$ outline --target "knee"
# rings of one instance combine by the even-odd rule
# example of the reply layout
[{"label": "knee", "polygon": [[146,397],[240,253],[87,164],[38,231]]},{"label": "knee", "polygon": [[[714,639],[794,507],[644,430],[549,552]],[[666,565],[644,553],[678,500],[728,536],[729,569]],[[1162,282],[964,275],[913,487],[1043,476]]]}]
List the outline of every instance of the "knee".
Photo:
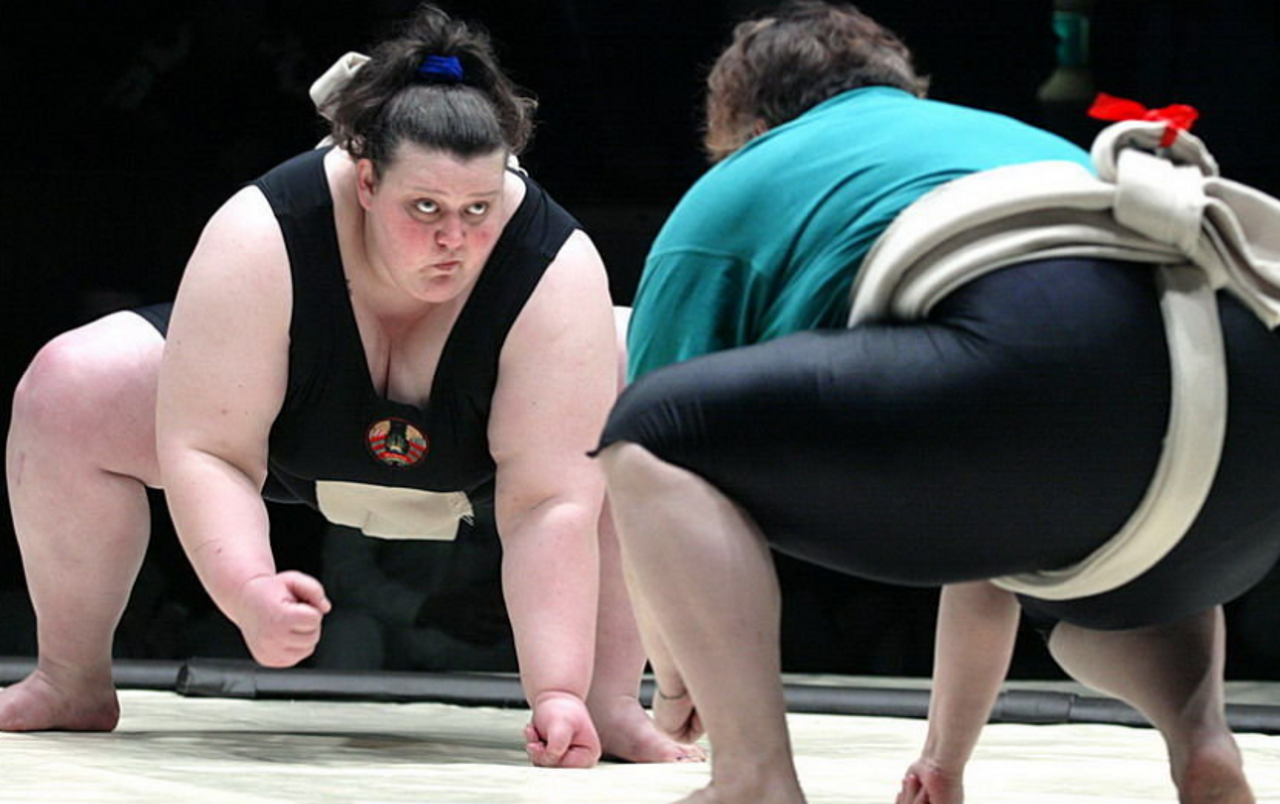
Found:
[{"label": "knee", "polygon": [[598,459],[605,474],[611,496],[628,486],[637,472],[642,470],[642,457],[639,453],[644,449],[630,442],[616,442],[603,449],[598,455]]},{"label": "knee", "polygon": [[154,378],[158,363],[158,351],[152,356],[149,350],[135,348],[118,338],[104,337],[104,332],[85,327],[61,334],[44,345],[36,354],[20,379],[13,395],[12,420],[15,426],[33,426],[46,428],[49,435],[63,429],[79,431],[78,425],[90,424],[108,415],[117,415],[149,387],[154,395]]},{"label": "knee", "polygon": [[606,478],[610,498],[616,500],[631,500],[663,493],[664,488],[678,481],[674,476],[674,467],[660,459],[644,447],[634,443],[622,441],[611,444],[598,455]]},{"label": "knee", "polygon": [[93,346],[75,330],[58,336],[46,344],[37,352],[20,379],[13,395],[13,419],[15,423],[39,424],[45,421],[60,421],[76,407],[97,368],[91,358]]}]

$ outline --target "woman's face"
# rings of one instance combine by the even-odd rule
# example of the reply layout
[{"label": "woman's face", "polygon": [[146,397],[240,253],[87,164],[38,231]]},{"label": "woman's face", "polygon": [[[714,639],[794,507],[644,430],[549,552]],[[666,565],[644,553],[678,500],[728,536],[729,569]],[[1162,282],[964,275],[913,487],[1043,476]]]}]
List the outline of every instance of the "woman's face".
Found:
[{"label": "woman's face", "polygon": [[450,153],[402,143],[393,160],[378,177],[371,162],[364,158],[357,163],[358,198],[366,213],[366,248],[375,272],[412,298],[426,302],[448,302],[476,281],[505,222],[503,203],[506,155],[500,151],[464,160]]}]

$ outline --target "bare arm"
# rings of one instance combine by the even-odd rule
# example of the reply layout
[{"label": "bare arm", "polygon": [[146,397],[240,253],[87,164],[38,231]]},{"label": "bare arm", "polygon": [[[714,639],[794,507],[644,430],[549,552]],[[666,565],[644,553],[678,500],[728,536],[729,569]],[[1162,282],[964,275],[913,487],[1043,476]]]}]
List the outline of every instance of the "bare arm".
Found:
[{"label": "bare arm", "polygon": [[926,742],[920,759],[910,768],[903,790],[916,786],[916,795],[899,801],[945,804],[963,801],[962,776],[1008,671],[1017,634],[1019,607],[1015,596],[984,581],[944,586],[938,615],[933,682]]},{"label": "bare arm", "polygon": [[299,575],[278,576],[270,547],[268,517],[260,492],[267,472],[267,435],[282,403],[286,383],[291,290],[288,264],[281,235],[264,197],[252,187],[237,194],[210,220],[186,269],[176,301],[161,369],[157,418],[157,445],[169,507],[181,542],[200,579],[219,608],[241,628],[256,659],[270,665],[289,665],[310,654],[326,602],[317,582]]},{"label": "bare arm", "polygon": [[572,722],[573,728],[591,730],[583,702],[591,680],[598,587],[597,527],[603,498],[603,474],[587,454],[594,446],[616,393],[616,366],[613,315],[603,266],[588,238],[579,231],[568,240],[509,334],[502,356],[490,428],[490,443],[497,466],[496,516],[504,548],[504,588],[516,642],[525,694],[535,711],[534,720],[550,753],[543,764],[575,764],[574,757],[564,758],[558,724]]}]

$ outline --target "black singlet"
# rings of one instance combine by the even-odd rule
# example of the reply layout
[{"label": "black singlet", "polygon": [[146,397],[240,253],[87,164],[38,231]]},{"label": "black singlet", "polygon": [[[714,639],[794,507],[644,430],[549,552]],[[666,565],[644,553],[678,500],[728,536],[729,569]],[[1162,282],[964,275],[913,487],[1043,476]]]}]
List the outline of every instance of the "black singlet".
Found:
[{"label": "black singlet", "polygon": [[[266,195],[281,228],[290,261],[293,291],[287,395],[269,436],[269,477],[264,496],[280,502],[303,502],[317,508],[315,482],[321,480],[446,492],[463,491],[474,505],[491,504],[495,465],[489,450],[487,430],[500,353],[508,332],[549,265],[578,223],[533,181],[521,175],[528,192],[505,227],[442,350],[428,403],[420,407],[387,399],[375,391],[347,291],[322,150],[308,151],[278,166],[253,183]],[[165,333],[169,309],[166,305],[137,311]]]}]

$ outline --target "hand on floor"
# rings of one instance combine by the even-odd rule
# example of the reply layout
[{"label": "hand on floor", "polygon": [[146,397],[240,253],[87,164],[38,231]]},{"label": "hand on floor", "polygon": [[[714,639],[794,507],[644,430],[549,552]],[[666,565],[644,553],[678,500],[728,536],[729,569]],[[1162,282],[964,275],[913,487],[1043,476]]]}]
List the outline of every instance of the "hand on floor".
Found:
[{"label": "hand on floor", "polygon": [[584,702],[569,693],[552,693],[539,696],[535,702],[532,718],[525,730],[526,752],[534,765],[545,767],[586,768],[594,766],[601,756],[601,744]]}]

